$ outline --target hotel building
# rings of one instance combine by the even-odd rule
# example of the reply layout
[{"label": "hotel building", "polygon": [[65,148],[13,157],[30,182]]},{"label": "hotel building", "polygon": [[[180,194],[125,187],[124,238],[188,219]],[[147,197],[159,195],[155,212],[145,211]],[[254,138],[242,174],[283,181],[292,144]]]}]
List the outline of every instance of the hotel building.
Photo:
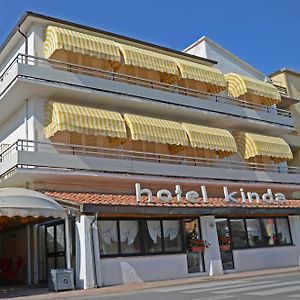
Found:
[{"label": "hotel building", "polygon": [[202,38],[181,52],[111,33],[57,19],[28,12],[17,24],[0,49],[0,135],[1,151],[0,174],[0,247],[0,263],[9,260],[18,267],[17,279],[32,284],[46,281],[49,270],[55,268],[74,268],[76,288],[89,288],[126,283],[214,275],[260,269],[299,266],[300,248],[300,183],[299,139],[297,135],[297,116],[293,113],[299,100],[279,90],[268,77],[206,37]]}]

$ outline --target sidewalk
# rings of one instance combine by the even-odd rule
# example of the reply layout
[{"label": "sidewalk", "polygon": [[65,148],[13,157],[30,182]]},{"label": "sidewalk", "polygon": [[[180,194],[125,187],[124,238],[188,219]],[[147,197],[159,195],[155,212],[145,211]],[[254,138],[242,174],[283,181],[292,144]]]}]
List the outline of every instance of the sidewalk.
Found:
[{"label": "sidewalk", "polygon": [[272,269],[246,272],[234,273],[210,277],[211,276],[205,276],[172,280],[149,282],[114,286],[84,290],[80,290],[61,292],[56,293],[50,292],[45,288],[35,287],[37,288],[23,287],[17,287],[10,289],[0,289],[0,299],[45,300],[75,298],[85,296],[100,295],[116,293],[123,293],[148,289],[155,288],[180,285],[185,284],[189,284],[221,280],[237,279],[270,275],[282,274],[296,272],[300,272],[300,267],[289,267],[291,268]]}]

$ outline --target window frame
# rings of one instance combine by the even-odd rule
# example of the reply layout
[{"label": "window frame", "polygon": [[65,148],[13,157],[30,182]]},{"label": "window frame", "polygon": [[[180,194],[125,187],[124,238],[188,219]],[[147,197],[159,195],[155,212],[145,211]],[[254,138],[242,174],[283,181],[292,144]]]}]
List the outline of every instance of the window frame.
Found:
[{"label": "window frame", "polygon": [[[100,254],[100,258],[105,258],[126,257],[145,256],[168,255],[173,254],[182,254],[186,253],[186,247],[184,241],[184,231],[183,222],[185,218],[132,218],[128,217],[116,218],[101,218],[101,217],[97,219],[97,222],[102,221],[106,221],[110,220],[113,221],[117,221],[118,246],[118,254]],[[160,224],[162,236],[162,251],[154,252],[147,252],[145,249],[145,245],[143,242],[143,238],[142,234],[139,234],[139,242],[141,246],[141,251],[138,253],[121,253],[120,229],[120,221],[125,221],[127,220],[137,220],[138,224],[139,231],[142,230],[142,222],[150,220],[156,220],[160,221]],[[164,235],[163,228],[163,220],[179,220],[179,232],[181,236],[181,245],[182,251],[165,251]],[[198,223],[200,227],[200,217],[195,217],[199,220]],[[98,238],[99,246],[100,251],[100,238]]]},{"label": "window frame", "polygon": [[[271,217],[265,216],[267,217],[242,217],[244,218],[238,217],[227,218],[229,223],[230,233],[232,237],[231,227],[230,224],[230,220],[235,220],[242,219],[243,221],[246,234],[246,238],[247,246],[245,247],[235,247],[234,242],[232,242],[232,250],[254,249],[259,248],[270,248],[275,247],[290,246],[294,246],[293,240],[291,232],[290,223],[288,217]],[[248,234],[246,219],[258,219],[259,221],[260,229],[262,233],[262,225],[263,227],[262,220],[265,219],[273,219],[276,234],[278,234],[277,228],[276,219],[285,219],[287,220],[288,230],[291,242],[283,245],[277,244],[279,243],[274,243],[273,245],[269,245],[265,244],[261,245],[250,246],[249,239],[249,232]]]}]

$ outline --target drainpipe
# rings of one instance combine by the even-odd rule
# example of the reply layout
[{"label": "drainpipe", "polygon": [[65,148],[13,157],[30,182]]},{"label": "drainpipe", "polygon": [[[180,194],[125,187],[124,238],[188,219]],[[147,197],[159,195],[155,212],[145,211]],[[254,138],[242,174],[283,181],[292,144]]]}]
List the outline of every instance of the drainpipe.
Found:
[{"label": "drainpipe", "polygon": [[28,57],[27,59],[28,53],[28,39],[26,35],[27,34],[24,34],[20,29],[20,25],[18,28],[18,32],[24,37],[25,43],[25,64],[27,64],[27,63]]}]

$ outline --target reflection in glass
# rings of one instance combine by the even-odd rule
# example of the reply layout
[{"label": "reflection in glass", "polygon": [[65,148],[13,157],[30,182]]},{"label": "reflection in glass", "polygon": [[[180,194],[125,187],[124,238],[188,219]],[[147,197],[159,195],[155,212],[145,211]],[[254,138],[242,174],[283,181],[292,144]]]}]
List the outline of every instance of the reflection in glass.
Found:
[{"label": "reflection in glass", "polygon": [[108,220],[110,221],[98,221],[98,227],[100,243],[100,255],[104,254],[109,255],[118,254],[118,242],[117,225],[117,221],[112,221]]},{"label": "reflection in glass", "polygon": [[137,220],[125,220],[119,222],[120,226],[120,235],[121,249],[121,253],[129,254],[130,253],[137,253],[141,252],[140,238],[138,222]]},{"label": "reflection in glass", "polygon": [[246,219],[246,223],[248,235],[249,243],[250,246],[259,246],[263,245],[262,233],[259,219]]},{"label": "reflection in glass", "polygon": [[161,222],[158,220],[147,220],[142,223],[143,225],[143,239],[145,246],[145,252],[150,253],[154,253],[163,251],[162,250],[162,237]]},{"label": "reflection in glass", "polygon": [[247,247],[247,236],[246,231],[245,224],[243,219],[230,219],[231,232],[232,236],[232,240],[234,248],[243,248]]},{"label": "reflection in glass", "polygon": [[163,229],[164,239],[165,251],[168,252],[178,252],[183,250],[182,247],[182,238],[180,228],[180,221],[178,220],[163,220]]},{"label": "reflection in glass", "polygon": [[275,243],[276,237],[276,233],[274,221],[272,218],[267,218],[269,219],[262,219],[262,241],[263,245],[274,245]]},{"label": "reflection in glass", "polygon": [[48,227],[47,228],[46,242],[47,248],[47,252],[50,253],[54,253],[55,251],[55,243],[54,245],[55,240],[54,233],[55,229],[54,231],[54,226],[50,226]]},{"label": "reflection in glass", "polygon": [[57,248],[57,252],[61,252],[65,251],[65,241],[64,228],[64,224],[60,224],[56,226],[56,236]]},{"label": "reflection in glass", "polygon": [[277,233],[276,242],[278,245],[287,245],[292,243],[289,227],[288,223],[288,219],[284,218],[276,218],[275,220],[277,229]]}]

